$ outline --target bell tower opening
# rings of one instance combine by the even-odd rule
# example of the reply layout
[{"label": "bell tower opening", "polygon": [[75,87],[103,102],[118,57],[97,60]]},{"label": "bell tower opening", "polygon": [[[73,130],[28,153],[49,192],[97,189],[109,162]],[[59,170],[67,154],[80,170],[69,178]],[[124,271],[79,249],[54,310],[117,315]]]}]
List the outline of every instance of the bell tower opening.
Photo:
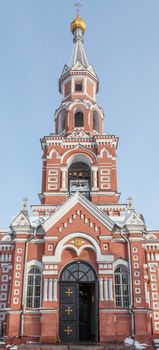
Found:
[{"label": "bell tower opening", "polygon": [[89,167],[88,164],[87,164],[83,162],[77,162],[70,165],[68,172],[68,183],[69,193],[72,194],[78,191],[80,192],[88,198],[90,197],[91,179],[91,172]]},{"label": "bell tower opening", "polygon": [[74,121],[74,126],[77,127],[83,127],[84,125],[84,116],[82,111],[77,111],[75,112]]},{"label": "bell tower opening", "polygon": [[97,131],[98,133],[99,131],[99,119],[98,112],[97,111],[93,111],[93,129]]}]

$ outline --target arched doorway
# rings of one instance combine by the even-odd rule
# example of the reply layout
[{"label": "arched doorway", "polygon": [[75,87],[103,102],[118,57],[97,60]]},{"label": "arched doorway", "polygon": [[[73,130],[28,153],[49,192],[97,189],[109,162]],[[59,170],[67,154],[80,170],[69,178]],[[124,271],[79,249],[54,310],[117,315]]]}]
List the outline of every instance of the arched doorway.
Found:
[{"label": "arched doorway", "polygon": [[95,272],[91,265],[85,262],[81,261],[77,261],[67,265],[63,270],[60,277],[60,322],[59,326],[60,340],[63,342],[98,342],[98,288],[97,277]]}]

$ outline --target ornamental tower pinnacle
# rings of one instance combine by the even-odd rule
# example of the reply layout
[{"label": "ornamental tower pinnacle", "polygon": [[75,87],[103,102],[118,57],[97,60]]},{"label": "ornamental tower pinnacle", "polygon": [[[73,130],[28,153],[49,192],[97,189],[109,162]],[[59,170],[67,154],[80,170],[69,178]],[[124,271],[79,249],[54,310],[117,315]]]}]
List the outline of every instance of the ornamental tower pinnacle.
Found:
[{"label": "ornamental tower pinnacle", "polygon": [[62,95],[62,101],[61,106],[57,109],[55,113],[56,133],[62,135],[69,136],[74,130],[83,130],[90,136],[103,132],[103,118],[104,118],[102,109],[96,104],[96,95],[98,91],[99,80],[91,64],[89,64],[83,45],[84,39],[84,33],[86,29],[86,22],[80,17],[79,10],[75,18],[71,23],[71,31],[73,35],[73,41],[74,45],[70,60],[68,65],[65,64],[59,81],[59,90]]}]

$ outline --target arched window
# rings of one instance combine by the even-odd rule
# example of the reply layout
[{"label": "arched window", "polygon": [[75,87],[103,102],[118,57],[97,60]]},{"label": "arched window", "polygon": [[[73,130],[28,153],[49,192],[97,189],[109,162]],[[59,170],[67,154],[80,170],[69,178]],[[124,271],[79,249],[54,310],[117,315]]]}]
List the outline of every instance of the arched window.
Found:
[{"label": "arched window", "polygon": [[96,275],[94,269],[88,263],[84,262],[77,261],[67,265],[64,269],[61,274],[60,281],[63,282],[86,282],[92,282],[96,281]]},{"label": "arched window", "polygon": [[81,111],[77,111],[75,112],[74,123],[75,127],[83,127],[84,125],[84,119],[83,112]]},{"label": "arched window", "polygon": [[27,295],[26,306],[32,308],[38,308],[40,307],[41,295],[41,271],[36,267],[32,267],[28,274],[27,289]]},{"label": "arched window", "polygon": [[114,274],[115,280],[115,290],[116,306],[123,307],[128,307],[129,305],[129,280],[127,267],[126,267],[123,265],[119,265],[115,270]]},{"label": "arched window", "polygon": [[97,111],[93,111],[93,129],[99,132],[99,119],[98,112]]},{"label": "arched window", "polygon": [[65,111],[63,111],[60,113],[59,120],[59,127],[58,131],[59,133],[62,132],[65,128]]}]

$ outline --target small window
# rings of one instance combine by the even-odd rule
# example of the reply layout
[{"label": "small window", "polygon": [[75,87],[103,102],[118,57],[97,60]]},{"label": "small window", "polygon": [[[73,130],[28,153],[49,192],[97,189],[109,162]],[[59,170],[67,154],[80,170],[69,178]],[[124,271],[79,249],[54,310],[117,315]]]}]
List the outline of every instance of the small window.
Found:
[{"label": "small window", "polygon": [[77,92],[82,91],[82,82],[78,81],[80,82],[76,82],[75,85],[75,91]]},{"label": "small window", "polygon": [[83,112],[79,111],[78,110],[75,114],[75,127],[83,127],[84,125],[84,119]]}]

